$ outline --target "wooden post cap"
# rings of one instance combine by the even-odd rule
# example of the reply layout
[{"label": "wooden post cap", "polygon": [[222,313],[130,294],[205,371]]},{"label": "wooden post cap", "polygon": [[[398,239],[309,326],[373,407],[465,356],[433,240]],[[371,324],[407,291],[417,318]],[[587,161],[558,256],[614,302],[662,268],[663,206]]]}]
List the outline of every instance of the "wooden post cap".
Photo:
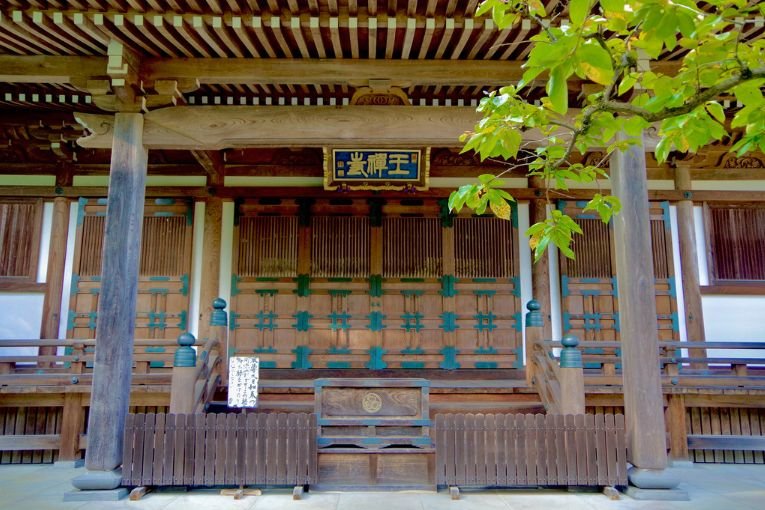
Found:
[{"label": "wooden post cap", "polygon": [[227,313],[225,310],[227,304],[225,300],[221,298],[215,298],[213,301],[212,306],[214,310],[211,315],[210,322],[210,326],[228,326]]},{"label": "wooden post cap", "polygon": [[579,344],[579,339],[573,335],[567,335],[562,338],[561,343],[563,347],[560,354],[560,368],[583,368],[582,356],[581,351],[577,348]]},{"label": "wooden post cap", "polygon": [[525,322],[526,327],[543,327],[544,321],[541,311],[541,306],[539,302],[533,299],[527,303],[526,307],[528,311],[526,315]]},{"label": "wooden post cap", "polygon": [[192,347],[196,341],[196,338],[192,334],[187,332],[180,335],[177,340],[179,347],[175,352],[173,367],[196,367],[196,352]]}]

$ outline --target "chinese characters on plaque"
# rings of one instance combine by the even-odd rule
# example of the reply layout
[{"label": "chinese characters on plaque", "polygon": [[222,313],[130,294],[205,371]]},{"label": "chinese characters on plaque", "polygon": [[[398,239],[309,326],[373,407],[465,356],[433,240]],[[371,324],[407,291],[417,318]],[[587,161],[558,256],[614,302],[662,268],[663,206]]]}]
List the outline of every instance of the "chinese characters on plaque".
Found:
[{"label": "chinese characters on plaque", "polygon": [[259,370],[259,358],[253,357],[231,357],[229,360],[229,378],[228,401],[228,407],[245,408],[255,408],[257,405]]},{"label": "chinese characters on plaque", "polygon": [[395,190],[426,190],[428,186],[429,160],[429,149],[422,150],[396,149],[325,149],[325,189],[372,190],[376,189]]}]

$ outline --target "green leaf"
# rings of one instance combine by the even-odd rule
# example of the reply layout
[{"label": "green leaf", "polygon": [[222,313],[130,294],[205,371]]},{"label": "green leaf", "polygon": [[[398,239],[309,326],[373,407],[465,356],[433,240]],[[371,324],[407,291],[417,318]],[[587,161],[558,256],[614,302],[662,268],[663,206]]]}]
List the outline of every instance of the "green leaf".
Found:
[{"label": "green leaf", "polygon": [[725,114],[722,106],[718,103],[714,101],[708,101],[705,105],[706,110],[719,122],[723,125],[725,122]]},{"label": "green leaf", "polygon": [[550,101],[551,109],[557,113],[565,115],[568,109],[567,77],[562,65],[552,69],[547,85],[546,90]]},{"label": "green leaf", "polygon": [[596,42],[592,41],[579,47],[576,53],[581,68],[589,79],[601,85],[609,85],[613,79],[614,73],[610,53]]},{"label": "green leaf", "polygon": [[581,26],[584,22],[590,9],[590,0],[571,0],[569,4],[569,13],[573,26]]},{"label": "green leaf", "polygon": [[631,89],[636,84],[637,80],[637,74],[631,73],[624,76],[618,87],[618,94],[621,95],[625,93]]}]

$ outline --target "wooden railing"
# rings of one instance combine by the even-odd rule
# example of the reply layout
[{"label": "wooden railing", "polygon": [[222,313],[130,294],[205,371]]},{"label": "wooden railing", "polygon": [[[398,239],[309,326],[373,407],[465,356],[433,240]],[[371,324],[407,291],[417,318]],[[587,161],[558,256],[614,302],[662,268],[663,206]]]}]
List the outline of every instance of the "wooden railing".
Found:
[{"label": "wooden railing", "polygon": [[584,388],[581,355],[577,348],[578,340],[574,337],[568,337],[564,339],[565,346],[560,361],[554,358],[552,351],[543,339],[543,316],[538,302],[532,300],[527,305],[528,312],[526,316],[526,337],[527,363],[526,374],[528,383],[536,389],[548,413],[555,414],[583,414],[585,410],[584,403]]},{"label": "wooden railing", "polygon": [[[706,388],[730,388],[765,389],[765,342],[718,341],[692,342],[677,342],[659,342],[659,359],[662,369],[662,382],[665,387],[693,388],[699,390]],[[621,357],[620,353],[621,343],[616,341],[586,341],[580,343],[585,370],[585,385],[621,385],[621,376],[620,371]],[[561,346],[560,342],[545,341],[545,348],[550,351]],[[602,366],[613,365],[617,367],[616,375],[607,375]],[[726,350],[733,351],[733,355],[721,356],[708,352],[711,350]]]},{"label": "wooden railing", "polygon": [[[92,382],[92,369],[95,357],[96,339],[48,339],[26,340],[3,339],[0,344],[4,352],[0,357],[0,386],[66,386],[75,384],[88,385]],[[134,385],[145,385],[149,384],[164,385],[169,384],[173,354],[178,341],[171,339],[135,339],[134,344],[132,381]],[[65,350],[62,354],[50,355],[38,355],[7,353],[8,349],[39,349],[45,347]]]},{"label": "wooden railing", "polygon": [[199,356],[200,362],[198,362],[194,376],[192,408],[193,412],[198,413],[204,412],[206,406],[211,400],[218,386],[221,382],[222,376],[223,359],[221,349],[221,343],[217,338],[208,340]]}]

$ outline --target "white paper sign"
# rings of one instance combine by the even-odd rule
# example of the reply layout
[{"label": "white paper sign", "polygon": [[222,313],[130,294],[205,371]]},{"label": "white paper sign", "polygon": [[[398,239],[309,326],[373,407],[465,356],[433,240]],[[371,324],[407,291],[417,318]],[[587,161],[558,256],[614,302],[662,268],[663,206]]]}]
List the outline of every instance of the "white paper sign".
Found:
[{"label": "white paper sign", "polygon": [[228,407],[245,408],[255,408],[257,405],[259,370],[259,358],[255,357],[231,357],[229,361],[229,374]]}]

